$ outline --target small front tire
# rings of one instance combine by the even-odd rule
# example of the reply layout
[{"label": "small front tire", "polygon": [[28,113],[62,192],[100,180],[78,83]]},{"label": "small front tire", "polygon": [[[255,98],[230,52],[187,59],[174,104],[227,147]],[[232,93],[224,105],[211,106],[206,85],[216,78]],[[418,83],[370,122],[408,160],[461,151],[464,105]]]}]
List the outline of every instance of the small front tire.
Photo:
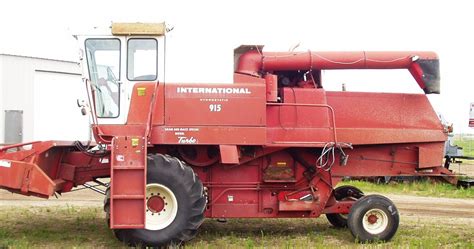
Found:
[{"label": "small front tire", "polygon": [[399,225],[399,214],[397,209],[392,201],[385,197],[380,195],[369,195],[363,197],[355,202],[350,211],[347,223],[352,234],[358,241],[362,242],[385,241],[389,241],[395,234]]}]

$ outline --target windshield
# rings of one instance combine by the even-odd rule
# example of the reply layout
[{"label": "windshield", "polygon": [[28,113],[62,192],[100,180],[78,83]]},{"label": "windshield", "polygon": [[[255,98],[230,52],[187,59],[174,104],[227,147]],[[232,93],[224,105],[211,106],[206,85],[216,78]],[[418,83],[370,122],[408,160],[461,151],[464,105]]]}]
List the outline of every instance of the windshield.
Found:
[{"label": "windshield", "polygon": [[98,117],[105,118],[113,118],[119,116],[120,84],[119,85],[120,75],[120,40],[116,39],[89,39],[85,41],[87,61],[90,79],[93,90],[93,97],[95,105],[95,109]]},{"label": "windshield", "polygon": [[127,74],[128,80],[135,81],[152,81],[156,80],[157,76],[157,42],[155,39],[145,38],[134,38],[128,40],[128,46],[127,69]]}]

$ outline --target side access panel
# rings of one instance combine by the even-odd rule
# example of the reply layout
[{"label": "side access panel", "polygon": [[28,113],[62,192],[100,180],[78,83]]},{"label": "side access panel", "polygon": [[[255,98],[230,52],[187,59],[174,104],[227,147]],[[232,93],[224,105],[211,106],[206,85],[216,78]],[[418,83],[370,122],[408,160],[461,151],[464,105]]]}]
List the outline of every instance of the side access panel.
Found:
[{"label": "side access panel", "polygon": [[145,214],[146,202],[145,198],[146,176],[147,142],[145,138],[140,136],[117,136],[112,140],[111,169],[111,202],[110,210],[111,214],[110,221],[110,227],[114,229],[141,229],[145,227]]}]

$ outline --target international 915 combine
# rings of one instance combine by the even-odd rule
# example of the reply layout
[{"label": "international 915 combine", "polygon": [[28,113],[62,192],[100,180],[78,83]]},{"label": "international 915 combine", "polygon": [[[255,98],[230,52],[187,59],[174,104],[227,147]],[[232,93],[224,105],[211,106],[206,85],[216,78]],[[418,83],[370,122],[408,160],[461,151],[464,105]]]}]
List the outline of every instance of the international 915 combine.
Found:
[{"label": "international 915 combine", "polygon": [[331,225],[348,228],[359,241],[390,240],[398,229],[399,215],[395,205],[388,199],[379,195],[364,195],[362,191],[352,186],[334,187],[345,177],[396,176],[441,176],[455,184],[456,178],[443,165],[443,150],[448,131],[440,122],[425,94],[376,93],[324,91],[321,70],[356,69],[407,69],[426,94],[439,93],[439,62],[434,52],[264,52],[261,46],[241,46],[235,50],[234,84],[193,84],[165,82],[165,39],[166,28],[164,24],[114,23],[110,33],[93,36],[76,36],[82,47],[81,59],[89,104],[82,103],[82,112],[90,114],[95,143],[49,141],[28,143],[6,146],[0,149],[0,187],[16,193],[47,198],[55,194],[68,192],[74,187],[110,177],[104,204],[108,224],[118,238],[128,244],[158,246],[180,243],[192,239],[205,218],[315,218],[325,213]]}]

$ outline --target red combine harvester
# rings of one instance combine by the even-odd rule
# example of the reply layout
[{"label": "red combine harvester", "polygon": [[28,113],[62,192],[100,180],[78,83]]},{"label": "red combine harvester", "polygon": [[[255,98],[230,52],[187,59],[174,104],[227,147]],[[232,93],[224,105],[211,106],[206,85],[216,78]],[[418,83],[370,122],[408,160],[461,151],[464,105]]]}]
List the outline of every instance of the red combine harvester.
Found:
[{"label": "red combine harvester", "polygon": [[94,36],[76,36],[83,46],[81,59],[90,103],[81,105],[83,113],[90,112],[96,144],[50,141],[12,145],[0,149],[0,187],[16,193],[47,198],[57,193],[64,193],[79,185],[110,176],[104,207],[108,223],[118,239],[132,245],[159,246],[191,240],[205,218],[315,218],[324,213],[333,226],[349,228],[353,235],[361,241],[390,240],[398,229],[399,215],[395,206],[389,199],[379,195],[366,195],[353,186],[334,187],[343,177],[398,176],[440,176],[455,184],[456,178],[443,166],[443,151],[447,133],[424,94],[337,92],[324,91],[321,70],[354,69],[407,69],[426,94],[439,93],[439,60],[433,52],[262,52],[262,46],[241,46],[235,50],[234,84],[201,84],[169,83],[164,81],[165,43],[165,24],[116,23],[111,26],[111,33]]}]

